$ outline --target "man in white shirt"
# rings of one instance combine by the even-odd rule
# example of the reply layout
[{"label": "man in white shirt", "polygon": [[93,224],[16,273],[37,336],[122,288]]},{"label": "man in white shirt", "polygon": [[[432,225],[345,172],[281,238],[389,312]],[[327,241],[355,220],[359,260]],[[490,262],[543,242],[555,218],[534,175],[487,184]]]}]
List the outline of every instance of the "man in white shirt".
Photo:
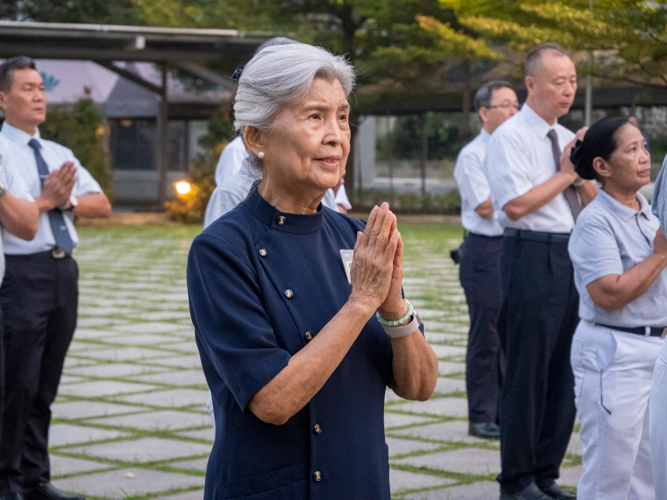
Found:
[{"label": "man in white shirt", "polygon": [[48,450],[48,433],[51,413],[50,406],[56,396],[65,356],[76,327],[78,296],[78,267],[71,254],[79,241],[73,223],[74,215],[86,217],[107,217],[111,209],[109,202],[98,184],[67,148],[41,138],[37,126],[46,119],[46,96],[42,79],[32,60],[26,57],[15,57],[0,64],[0,106],[6,117],[0,133],[6,145],[2,160],[20,174],[40,211],[37,234],[29,243],[5,231],[3,235],[4,251],[7,263],[5,278],[0,289],[0,306],[3,314],[6,392],[3,411],[4,421],[0,443],[0,499],[5,500],[74,500],[83,498],[66,494],[51,486]]},{"label": "man in white shirt", "polygon": [[460,250],[460,279],[466,295],[471,327],[469,332],[466,361],[466,382],[468,401],[469,434],[486,439],[497,439],[501,436],[498,421],[499,394],[504,370],[504,366],[496,324],[501,305],[500,282],[500,257],[503,229],[497,221],[493,205],[484,163],[488,141],[495,129],[517,112],[519,108],[517,96],[509,83],[504,81],[491,81],[480,88],[475,97],[475,107],[483,124],[480,134],[460,151],[454,172],[462,202],[462,223],[468,234]]},{"label": "man in white shirt", "polygon": [[498,329],[506,359],[506,371],[501,392],[500,416],[502,472],[498,479],[501,484],[501,499],[542,500],[575,498],[554,484],[572,432],[575,415],[573,374],[570,364],[570,346],[578,321],[578,295],[574,284],[572,264],[567,251],[567,244],[579,211],[597,195],[595,186],[578,178],[568,157],[576,136],[557,123],[557,119],[568,112],[573,102],[577,86],[576,69],[566,52],[557,44],[546,44],[536,48],[527,55],[525,83],[529,94],[522,110],[496,130],[489,141],[485,163],[495,207],[504,230],[501,263],[502,306],[498,322]]}]

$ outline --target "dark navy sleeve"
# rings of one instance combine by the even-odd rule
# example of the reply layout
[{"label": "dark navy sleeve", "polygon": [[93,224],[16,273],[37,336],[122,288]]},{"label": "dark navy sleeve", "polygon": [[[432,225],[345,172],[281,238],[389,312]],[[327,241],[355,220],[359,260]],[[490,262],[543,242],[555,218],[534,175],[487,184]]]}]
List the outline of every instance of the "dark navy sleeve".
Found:
[{"label": "dark navy sleeve", "polygon": [[248,258],[244,257],[218,236],[205,232],[194,240],[188,259],[187,277],[191,314],[196,333],[215,369],[243,411],[247,412],[247,406],[257,392],[278,374],[289,362],[290,354],[279,346],[264,305],[256,273]]}]

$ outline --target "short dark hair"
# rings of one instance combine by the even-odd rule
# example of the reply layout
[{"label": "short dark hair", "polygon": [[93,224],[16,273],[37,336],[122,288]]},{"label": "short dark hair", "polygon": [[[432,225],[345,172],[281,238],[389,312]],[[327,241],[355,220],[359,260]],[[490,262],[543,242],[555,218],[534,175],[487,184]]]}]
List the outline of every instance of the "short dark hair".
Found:
[{"label": "short dark hair", "polygon": [[480,87],[475,96],[474,103],[476,111],[479,112],[482,107],[489,108],[491,100],[493,96],[493,92],[502,88],[508,88],[513,89],[512,85],[508,82],[503,80],[495,80],[487,83]]},{"label": "short dark hair", "polygon": [[582,179],[589,180],[595,179],[601,180],[593,166],[593,162],[595,158],[600,157],[606,162],[618,147],[616,139],[616,134],[620,128],[627,124],[631,124],[626,117],[607,117],[596,121],[587,131],[582,142],[578,140],[571,153],[571,160],[575,167],[575,171]]},{"label": "short dark hair", "polygon": [[11,86],[13,82],[13,73],[15,70],[28,69],[36,69],[35,61],[33,59],[26,56],[17,56],[6,60],[0,65],[0,91],[4,92],[8,92],[11,90]]},{"label": "short dark hair", "polygon": [[542,60],[542,54],[544,51],[551,50],[559,53],[564,56],[569,57],[568,52],[563,47],[556,43],[544,43],[533,48],[527,55],[525,63],[525,76],[533,76],[543,67]]}]

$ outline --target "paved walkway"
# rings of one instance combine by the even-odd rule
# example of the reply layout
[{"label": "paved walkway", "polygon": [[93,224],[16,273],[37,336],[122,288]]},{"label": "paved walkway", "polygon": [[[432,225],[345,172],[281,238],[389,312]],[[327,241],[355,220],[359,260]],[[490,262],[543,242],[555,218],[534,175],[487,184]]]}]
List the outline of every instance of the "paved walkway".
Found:
[{"label": "paved walkway", "polygon": [[[59,488],[96,498],[161,498],[173,500],[201,500],[206,460],[214,437],[205,405],[207,394],[188,311],[184,264],[193,231],[160,229],[138,230],[98,230],[87,228],[82,231],[82,244],[76,255],[81,267],[80,294],[80,317],[74,341],[69,352],[58,398],[54,406],[50,442],[54,482]],[[458,243],[406,230],[406,295],[412,298],[427,326],[427,335],[440,361],[440,376],[434,398],[424,403],[405,402],[388,391],[385,418],[391,466],[391,486],[395,499],[498,499],[498,485],[493,481],[499,470],[498,444],[467,436],[467,406],[465,397],[464,364],[468,319],[464,298],[447,250]],[[581,472],[580,445],[575,433],[563,470],[562,484],[574,486]]]}]

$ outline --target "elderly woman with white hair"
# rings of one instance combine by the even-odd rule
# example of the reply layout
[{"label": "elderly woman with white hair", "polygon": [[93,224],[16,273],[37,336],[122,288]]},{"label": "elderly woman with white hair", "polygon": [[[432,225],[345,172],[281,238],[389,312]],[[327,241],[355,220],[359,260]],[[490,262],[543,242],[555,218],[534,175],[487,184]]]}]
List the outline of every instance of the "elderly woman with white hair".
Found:
[{"label": "elderly woman with white hair", "polygon": [[349,106],[347,98],[354,84],[353,68],[344,60],[320,48],[299,44],[266,48],[252,59],[241,75],[235,106],[235,127],[243,136],[251,162],[262,174],[261,180],[242,203],[211,225],[193,242],[188,261],[188,285],[192,318],[206,377],[212,391],[217,433],[207,469],[205,498],[306,499],[390,499],[388,453],[384,438],[384,399],[387,385],[405,399],[427,400],[435,389],[438,365],[435,354],[425,340],[418,315],[401,293],[403,244],[388,204],[373,208],[367,224],[323,207],[321,201],[327,190],[335,186],[343,174],[350,149]]}]

